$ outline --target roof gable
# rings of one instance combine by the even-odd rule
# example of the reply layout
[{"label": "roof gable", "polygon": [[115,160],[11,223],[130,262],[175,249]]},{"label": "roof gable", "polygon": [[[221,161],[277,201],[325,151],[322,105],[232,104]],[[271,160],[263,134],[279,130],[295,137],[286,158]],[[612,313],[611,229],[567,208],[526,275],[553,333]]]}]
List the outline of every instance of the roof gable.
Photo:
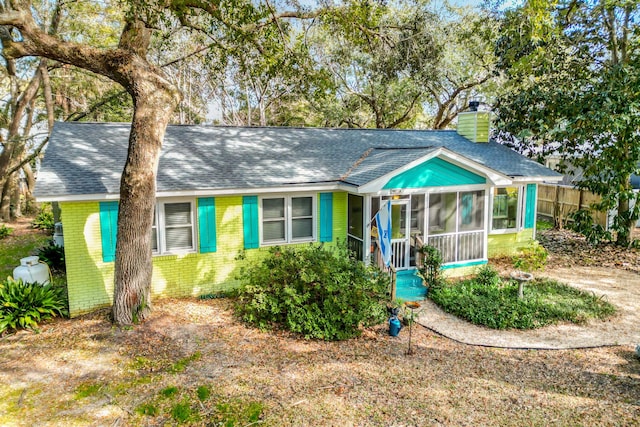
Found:
[{"label": "roof gable", "polygon": [[385,189],[398,189],[463,185],[486,184],[486,178],[461,167],[448,162],[440,158],[436,157],[428,160],[418,165],[391,178],[382,188]]}]

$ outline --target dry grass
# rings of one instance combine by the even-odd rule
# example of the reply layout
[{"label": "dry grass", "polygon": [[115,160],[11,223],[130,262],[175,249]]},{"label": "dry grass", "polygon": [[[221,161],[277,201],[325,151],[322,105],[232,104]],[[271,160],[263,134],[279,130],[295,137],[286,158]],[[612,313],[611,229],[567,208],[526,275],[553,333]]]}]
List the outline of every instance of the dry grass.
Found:
[{"label": "dry grass", "polygon": [[[103,312],[73,320],[59,320],[44,326],[40,335],[26,332],[0,339],[0,425],[173,425],[170,410],[172,403],[187,401],[192,410],[191,424],[202,425],[221,420],[219,402],[227,402],[239,412],[251,402],[263,404],[261,425],[633,425],[640,419],[640,363],[629,347],[560,351],[525,351],[492,349],[461,345],[420,328],[414,329],[414,355],[406,356],[408,329],[404,329],[398,338],[389,337],[384,326],[365,331],[361,338],[339,343],[309,342],[284,333],[265,333],[247,327],[233,319],[228,300],[167,300],[158,303],[151,321],[130,330],[113,329]],[[143,404],[156,405],[158,416],[146,416],[135,412]],[[195,396],[195,390],[203,385],[211,390],[212,396],[201,403]],[[160,397],[160,390],[176,385],[179,393],[169,398]]]},{"label": "dry grass", "polygon": [[[177,425],[171,411],[180,403],[187,403],[191,425],[216,425],[237,419],[236,425],[252,424],[244,415],[252,405],[264,408],[258,424],[279,426],[388,425],[400,426],[421,425],[639,425],[640,416],[640,363],[630,346],[580,350],[544,351],[501,350],[459,344],[419,327],[413,331],[414,354],[406,356],[408,331],[405,327],[398,338],[388,337],[385,325],[365,331],[361,338],[339,343],[309,342],[285,333],[266,333],[249,328],[235,320],[228,300],[159,300],[151,321],[126,331],[112,328],[104,311],[72,320],[57,320],[42,326],[42,333],[23,332],[0,339],[0,426]],[[552,267],[565,263],[584,264],[593,259],[615,268],[631,269],[638,264],[637,251],[623,257],[617,252],[593,250],[560,238],[550,258]],[[211,391],[211,397],[200,402],[195,391],[200,387]],[[140,408],[156,408],[156,416],[141,415]],[[176,386],[176,395],[163,397],[161,391]]]}]

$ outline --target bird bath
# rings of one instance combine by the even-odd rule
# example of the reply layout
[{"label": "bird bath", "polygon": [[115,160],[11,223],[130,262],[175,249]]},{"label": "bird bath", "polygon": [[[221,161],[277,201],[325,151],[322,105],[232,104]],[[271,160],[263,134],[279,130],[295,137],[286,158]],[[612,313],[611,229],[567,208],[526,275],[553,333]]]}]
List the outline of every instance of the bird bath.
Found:
[{"label": "bird bath", "polygon": [[524,299],[523,291],[524,293],[524,284],[532,280],[533,274],[520,271],[511,272],[510,277],[518,282],[518,299]]}]

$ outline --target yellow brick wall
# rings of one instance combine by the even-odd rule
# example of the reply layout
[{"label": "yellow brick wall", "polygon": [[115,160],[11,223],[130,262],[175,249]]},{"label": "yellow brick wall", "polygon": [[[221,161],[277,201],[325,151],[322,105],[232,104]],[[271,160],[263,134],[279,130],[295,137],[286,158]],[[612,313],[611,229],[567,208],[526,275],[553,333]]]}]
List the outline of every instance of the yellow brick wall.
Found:
[{"label": "yellow brick wall", "polygon": [[[212,253],[192,253],[181,255],[167,255],[153,256],[152,297],[174,296],[194,296],[228,290],[238,284],[237,277],[241,264],[236,258],[243,248],[242,196],[230,196],[228,197],[215,197],[216,215],[217,251]],[[114,262],[102,263],[102,253],[98,202],[62,202],[61,206],[65,240],[65,253],[70,310],[71,316],[76,316],[111,304],[113,298]],[[346,238],[347,220],[347,196],[345,192],[334,193],[333,208],[333,244],[339,240],[344,242]],[[245,251],[248,259],[257,259],[264,255],[268,247]]]},{"label": "yellow brick wall", "polygon": [[501,234],[489,234],[488,239],[488,257],[491,258],[501,256],[508,256],[515,255],[523,248],[529,246],[533,238],[533,229],[525,229],[517,233]]},{"label": "yellow brick wall", "polygon": [[99,207],[99,202],[64,202],[59,204],[63,213],[64,244],[70,314],[73,316],[90,311],[96,308],[110,305],[113,297],[113,283],[114,263],[102,263],[102,252],[100,228]]}]

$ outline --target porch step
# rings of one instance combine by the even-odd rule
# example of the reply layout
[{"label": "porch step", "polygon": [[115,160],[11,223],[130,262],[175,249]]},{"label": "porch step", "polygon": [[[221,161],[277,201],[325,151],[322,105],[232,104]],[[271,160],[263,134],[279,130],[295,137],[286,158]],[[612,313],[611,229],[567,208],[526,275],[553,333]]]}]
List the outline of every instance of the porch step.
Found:
[{"label": "porch step", "polygon": [[409,270],[401,270],[396,273],[396,299],[400,299],[404,301],[414,301],[425,300],[427,293],[427,288],[424,286],[421,278],[417,276],[417,269],[411,269]]}]

